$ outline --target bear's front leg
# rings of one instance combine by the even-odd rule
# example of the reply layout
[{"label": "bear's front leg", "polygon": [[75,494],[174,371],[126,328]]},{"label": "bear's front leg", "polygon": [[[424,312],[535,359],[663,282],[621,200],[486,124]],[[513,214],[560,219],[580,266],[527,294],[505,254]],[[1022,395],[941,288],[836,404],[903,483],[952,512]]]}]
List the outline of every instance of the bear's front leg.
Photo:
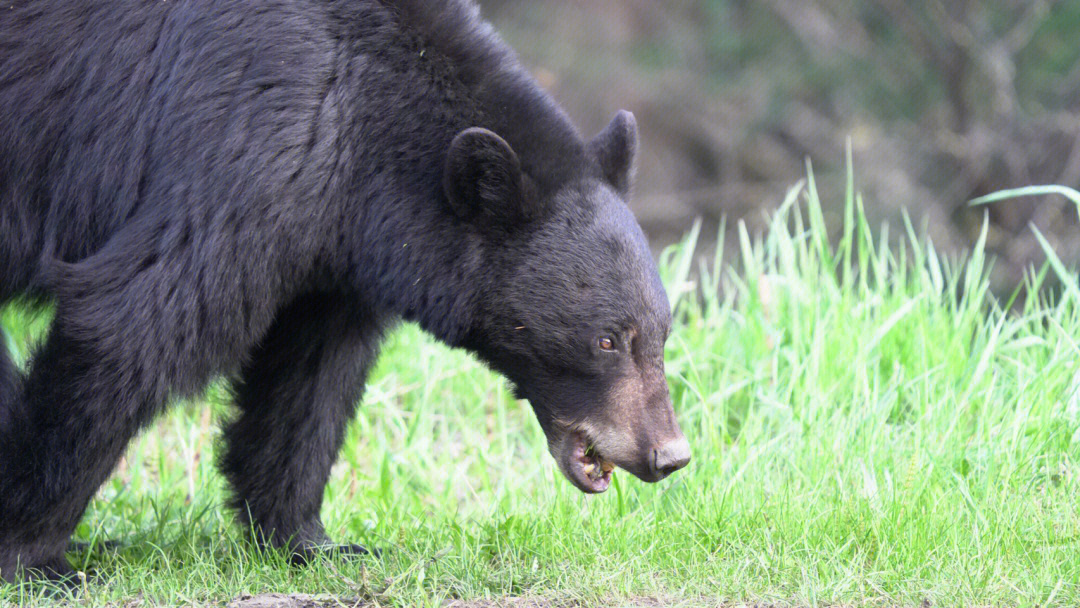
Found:
[{"label": "bear's front leg", "polygon": [[382,334],[381,316],[357,297],[340,294],[315,293],[302,296],[279,313],[271,329],[252,354],[236,388],[236,403],[242,414],[224,431],[228,447],[220,463],[235,492],[233,504],[242,524],[255,532],[257,542],[290,550],[294,562],[305,562],[318,552],[361,553],[365,550],[357,545],[336,545],[326,536],[319,514],[326,483],[362,391],[366,375],[375,359]]}]

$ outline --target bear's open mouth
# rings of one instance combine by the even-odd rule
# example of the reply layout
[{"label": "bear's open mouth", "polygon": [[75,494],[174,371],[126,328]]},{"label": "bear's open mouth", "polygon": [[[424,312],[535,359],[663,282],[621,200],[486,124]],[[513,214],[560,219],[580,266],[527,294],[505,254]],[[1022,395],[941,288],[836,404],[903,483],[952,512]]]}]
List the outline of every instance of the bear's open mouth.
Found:
[{"label": "bear's open mouth", "polygon": [[600,493],[605,491],[610,485],[614,464],[604,459],[593,443],[582,432],[574,433],[569,470],[571,474],[571,479],[581,490],[591,493]]}]

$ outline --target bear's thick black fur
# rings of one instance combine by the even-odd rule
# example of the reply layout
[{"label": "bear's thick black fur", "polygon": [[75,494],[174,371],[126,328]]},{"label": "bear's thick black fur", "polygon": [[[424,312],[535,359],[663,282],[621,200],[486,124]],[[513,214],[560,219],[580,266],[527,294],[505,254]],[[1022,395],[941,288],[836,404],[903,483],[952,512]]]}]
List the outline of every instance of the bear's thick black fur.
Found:
[{"label": "bear's thick black fur", "polygon": [[79,0],[16,0],[0,10],[0,304],[17,296],[53,301],[56,321],[24,375],[0,347],[0,577],[11,580],[22,567],[56,577],[71,571],[63,555],[73,528],[133,436],[175,399],[196,395],[215,375],[234,378],[238,417],[227,427],[221,468],[233,487],[237,514],[265,540],[303,555],[328,543],[318,514],[325,484],[385,329],[404,317],[451,345],[467,348],[507,375],[532,404],[567,477],[585,491],[603,491],[612,463],[652,481],[685,464],[685,442],[675,424],[662,372],[662,348],[671,316],[642,234],[625,205],[637,136],[632,117],[622,112],[600,136],[586,143],[467,0]]}]

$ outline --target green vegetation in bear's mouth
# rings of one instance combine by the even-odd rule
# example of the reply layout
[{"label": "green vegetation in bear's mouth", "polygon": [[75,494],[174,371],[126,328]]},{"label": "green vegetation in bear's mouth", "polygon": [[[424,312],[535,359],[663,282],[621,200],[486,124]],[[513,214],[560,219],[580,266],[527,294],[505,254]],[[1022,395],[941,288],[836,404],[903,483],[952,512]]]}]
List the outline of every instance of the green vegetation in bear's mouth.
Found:
[{"label": "green vegetation in bear's mouth", "polygon": [[[694,450],[690,466],[653,486],[621,474],[604,495],[584,497],[559,473],[527,403],[513,401],[506,383],[464,354],[447,350],[410,325],[395,333],[383,353],[326,494],[323,512],[330,536],[384,550],[381,557],[292,568],[282,554],[254,550],[224,507],[224,485],[214,466],[219,418],[229,415],[227,390],[219,383],[201,401],[177,408],[137,439],[78,527],[78,541],[122,540],[120,549],[73,552],[73,564],[90,574],[77,605],[218,605],[247,592],[328,594],[398,606],[437,605],[446,600],[525,596],[600,606],[642,596],[707,603],[723,601],[789,605],[1080,606],[1080,289],[1031,297],[1008,312],[988,294],[982,242],[964,260],[944,259],[911,223],[872,232],[852,187],[847,194],[844,232],[827,236],[813,181],[792,190],[760,238],[739,229],[739,263],[697,262],[694,233],[661,257],[677,321],[667,347],[666,368],[679,421]],[[43,332],[43,322],[11,306],[2,321],[23,361],[30,338]],[[42,584],[0,587],[0,605],[46,605],[57,597]],[[1036,292],[1049,273],[1065,271],[1048,266],[1033,272],[1025,293]]]}]

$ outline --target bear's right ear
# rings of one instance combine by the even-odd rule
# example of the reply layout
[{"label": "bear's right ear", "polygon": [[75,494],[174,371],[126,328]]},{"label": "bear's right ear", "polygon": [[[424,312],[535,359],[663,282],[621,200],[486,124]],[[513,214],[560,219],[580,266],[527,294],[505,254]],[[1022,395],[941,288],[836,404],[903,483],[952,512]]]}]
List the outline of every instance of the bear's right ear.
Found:
[{"label": "bear's right ear", "polygon": [[531,182],[521,169],[520,160],[506,141],[490,130],[475,127],[464,130],[455,137],[450,146],[443,174],[443,188],[450,205],[455,213],[462,219],[496,221],[506,224],[524,221],[535,217],[537,209],[537,196]]}]

